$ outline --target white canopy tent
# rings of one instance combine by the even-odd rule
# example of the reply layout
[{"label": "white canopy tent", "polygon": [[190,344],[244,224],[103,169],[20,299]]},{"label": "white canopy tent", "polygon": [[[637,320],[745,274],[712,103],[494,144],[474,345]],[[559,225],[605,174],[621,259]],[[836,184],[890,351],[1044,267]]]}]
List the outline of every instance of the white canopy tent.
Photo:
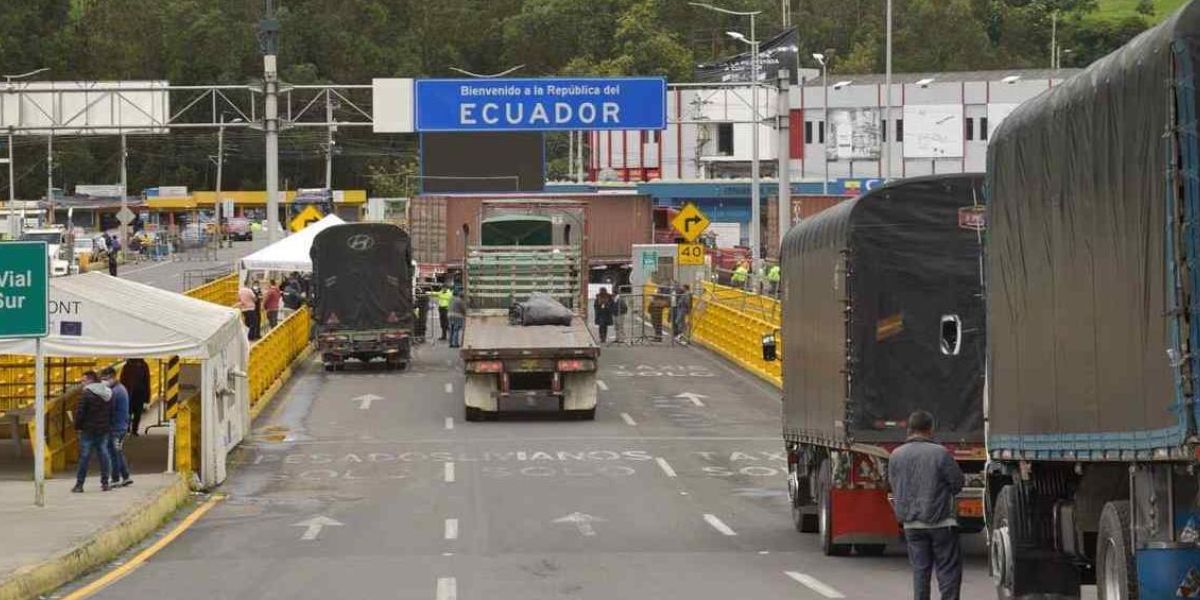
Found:
[{"label": "white canopy tent", "polygon": [[309,253],[314,239],[321,231],[335,225],[345,224],[344,220],[332,213],[298,232],[288,236],[245,257],[239,262],[239,271],[244,271],[312,272],[312,265]]},{"label": "white canopy tent", "polygon": [[[94,272],[50,280],[48,311],[50,335],[42,340],[43,351],[50,356],[121,357],[178,357],[201,361],[198,380],[201,397],[202,455],[200,478],[206,486],[216,485],[225,479],[225,455],[243,439],[249,425],[249,393],[247,380],[249,345],[237,310],[131,281]],[[0,340],[0,354],[33,355],[36,351],[34,339]]]}]

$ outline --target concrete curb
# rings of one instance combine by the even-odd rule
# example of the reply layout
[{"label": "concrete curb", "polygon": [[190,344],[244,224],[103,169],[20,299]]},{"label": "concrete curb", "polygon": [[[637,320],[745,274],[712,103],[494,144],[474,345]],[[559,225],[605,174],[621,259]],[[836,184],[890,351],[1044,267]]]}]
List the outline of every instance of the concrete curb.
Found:
[{"label": "concrete curb", "polygon": [[184,477],[178,477],[175,482],[153,497],[129,507],[120,518],[92,534],[71,548],[40,563],[21,568],[0,583],[0,600],[31,600],[50,592],[93,569],[110,561],[158,529],[189,497],[189,488]]},{"label": "concrete curb", "polygon": [[[250,418],[252,423],[274,400],[276,396],[283,386],[289,382],[297,366],[311,356],[314,350],[314,346],[310,343],[306,348],[299,353],[296,357],[284,370],[271,386],[265,392],[256,405],[250,408]],[[0,600],[5,600],[1,595]]]}]

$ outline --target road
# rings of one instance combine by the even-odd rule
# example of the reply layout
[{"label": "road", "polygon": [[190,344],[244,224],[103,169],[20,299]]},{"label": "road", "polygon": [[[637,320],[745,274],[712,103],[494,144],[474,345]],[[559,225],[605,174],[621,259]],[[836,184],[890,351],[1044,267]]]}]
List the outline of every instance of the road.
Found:
[{"label": "road", "polygon": [[[602,354],[600,405],[595,423],[525,418],[479,423],[462,422],[461,380],[451,350],[441,345],[420,348],[410,373],[361,372],[325,373],[316,362],[304,366],[237,456],[238,466],[221,491],[229,496],[148,563],[95,596],[107,599],[166,597],[178,599],[245,598],[580,599],[881,598],[906,596],[910,579],[902,546],[879,558],[822,557],[816,537],[792,530],[784,485],[785,462],[778,437],[779,407],[775,392],[698,349],[682,347],[611,347]],[[992,598],[981,537],[968,538],[964,598]]]},{"label": "road", "polygon": [[265,235],[248,242],[233,242],[232,248],[222,248],[218,250],[215,259],[203,260],[184,260],[186,255],[178,255],[178,260],[146,261],[121,266],[118,272],[120,277],[171,291],[180,292],[185,291],[185,272],[196,270],[206,270],[233,265],[237,260],[267,245]]}]

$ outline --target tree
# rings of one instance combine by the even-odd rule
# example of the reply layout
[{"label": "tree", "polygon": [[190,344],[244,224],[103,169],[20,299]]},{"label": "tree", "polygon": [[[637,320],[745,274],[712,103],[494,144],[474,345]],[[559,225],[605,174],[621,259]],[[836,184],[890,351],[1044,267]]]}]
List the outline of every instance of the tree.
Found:
[{"label": "tree", "polygon": [[1139,0],[1136,9],[1137,13],[1151,18],[1155,13],[1155,8],[1153,0]]}]

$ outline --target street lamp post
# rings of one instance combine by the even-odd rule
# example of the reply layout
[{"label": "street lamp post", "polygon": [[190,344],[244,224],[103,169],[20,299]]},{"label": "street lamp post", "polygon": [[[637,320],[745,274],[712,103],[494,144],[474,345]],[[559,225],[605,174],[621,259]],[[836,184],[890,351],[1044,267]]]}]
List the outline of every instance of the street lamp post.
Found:
[{"label": "street lamp post", "polygon": [[830,131],[829,114],[829,103],[827,75],[827,59],[825,55],[821,53],[813,53],[813,58],[818,61],[822,69],[823,105],[823,126],[821,130],[823,142],[824,167],[823,190],[823,195],[828,195],[829,191],[829,160],[828,143]]},{"label": "street lamp post", "polygon": [[752,125],[751,142],[752,146],[751,163],[751,217],[750,238],[753,267],[756,274],[761,261],[761,216],[760,197],[759,130],[761,125],[758,102],[758,77],[759,43],[756,37],[756,24],[755,17],[762,11],[734,11],[703,3],[689,2],[690,5],[725,14],[750,17],[750,39],[737,32],[726,32],[729,36],[751,46],[751,115]]},{"label": "street lamp post", "polygon": [[[23,225],[17,217],[15,206],[15,184],[13,144],[14,140],[13,131],[13,126],[10,122],[7,137],[7,145],[8,155],[7,159],[9,183],[8,216],[9,235],[12,240],[20,236]],[[13,81],[29,77],[50,70],[46,67],[15,75],[4,75],[6,87],[5,92],[10,94],[13,90]]]}]

